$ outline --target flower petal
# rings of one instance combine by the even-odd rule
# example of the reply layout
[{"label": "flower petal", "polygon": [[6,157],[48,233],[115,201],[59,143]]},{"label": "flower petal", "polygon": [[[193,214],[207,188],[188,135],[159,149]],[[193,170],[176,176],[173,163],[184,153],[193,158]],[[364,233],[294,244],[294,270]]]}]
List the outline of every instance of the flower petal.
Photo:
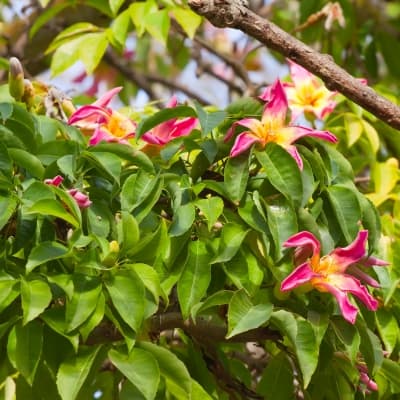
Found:
[{"label": "flower petal", "polygon": [[295,270],[282,281],[280,291],[288,291],[293,289],[305,283],[309,282],[312,278],[316,276],[316,275],[311,268],[310,263],[306,262],[297,267]]},{"label": "flower petal", "polygon": [[357,316],[358,310],[349,300],[347,296],[346,292],[345,292],[326,282],[321,281],[314,285],[317,290],[330,292],[335,297],[337,301],[343,317],[352,324],[354,324]]},{"label": "flower petal", "polygon": [[283,85],[279,79],[270,87],[270,101],[265,105],[262,117],[262,122],[273,120],[277,120],[279,125],[283,126],[286,116],[288,108],[288,103],[285,91]]},{"label": "flower petal", "polygon": [[121,87],[116,87],[108,91],[102,95],[99,99],[95,101],[92,105],[102,108],[107,107],[110,102],[114,96],[120,92],[123,88],[122,85]]},{"label": "flower petal", "polygon": [[141,136],[141,139],[150,144],[159,145],[165,145],[167,142],[167,140],[153,134],[154,133],[150,131],[145,133]]},{"label": "flower petal", "polygon": [[336,264],[341,267],[343,271],[350,265],[358,262],[365,257],[366,249],[365,249],[368,236],[368,230],[363,230],[358,232],[358,234],[356,238],[351,244],[344,248],[337,248],[330,253],[330,256],[334,258]]},{"label": "flower petal", "polygon": [[337,137],[330,132],[328,131],[323,131],[315,130],[310,128],[299,126],[293,126],[293,136],[291,142],[293,142],[299,139],[299,138],[307,136],[319,138],[328,141],[332,143],[337,143],[338,140]]},{"label": "flower petal", "polygon": [[320,243],[311,232],[306,231],[302,231],[290,237],[289,237],[283,245],[285,247],[308,247],[312,249],[312,255],[321,253],[320,252]]},{"label": "flower petal", "polygon": [[174,124],[174,126],[172,130],[169,135],[172,138],[180,137],[182,136],[186,136],[194,129],[198,122],[198,119],[193,117],[190,117],[179,120],[177,120]]},{"label": "flower petal", "polygon": [[305,80],[315,79],[313,74],[301,66],[289,59],[287,59],[287,61],[289,65],[290,73],[292,81],[296,84],[303,82]]},{"label": "flower petal", "polygon": [[376,266],[387,266],[391,264],[383,260],[371,256],[360,260],[360,264],[367,267]]},{"label": "flower petal", "polygon": [[241,133],[237,136],[234,144],[231,150],[230,155],[232,157],[234,157],[240,154],[245,151],[255,143],[261,141],[258,137],[254,135],[250,132],[246,131]]},{"label": "flower petal", "polygon": [[295,160],[298,165],[299,169],[302,170],[303,168],[303,162],[295,146],[291,145],[290,145],[285,148],[285,149]]},{"label": "flower petal", "polygon": [[54,178],[50,179],[46,179],[45,178],[44,183],[49,185],[58,187],[63,181],[65,179],[62,176],[58,175],[57,174]]},{"label": "flower petal", "polygon": [[379,288],[380,286],[379,282],[378,282],[355,265],[350,265],[347,269],[346,273],[349,273],[359,279],[364,283],[376,288]]},{"label": "flower petal", "polygon": [[368,291],[365,286],[362,285],[359,280],[349,275],[339,274],[329,274],[329,281],[340,290],[350,293],[357,297],[365,304],[367,308],[373,311],[377,309],[378,305],[377,301]]},{"label": "flower petal", "polygon": [[73,125],[81,121],[85,121],[85,123],[102,123],[110,117],[110,112],[106,109],[93,105],[87,105],[82,107],[81,107],[76,111],[72,114],[68,121],[68,125]]},{"label": "flower petal", "polygon": [[176,107],[177,103],[178,103],[177,98],[175,95],[173,95],[166,105],[166,108],[171,108]]},{"label": "flower petal", "polygon": [[93,146],[103,141],[108,142],[113,142],[117,141],[116,138],[107,132],[99,128],[97,128],[89,140],[89,145]]}]

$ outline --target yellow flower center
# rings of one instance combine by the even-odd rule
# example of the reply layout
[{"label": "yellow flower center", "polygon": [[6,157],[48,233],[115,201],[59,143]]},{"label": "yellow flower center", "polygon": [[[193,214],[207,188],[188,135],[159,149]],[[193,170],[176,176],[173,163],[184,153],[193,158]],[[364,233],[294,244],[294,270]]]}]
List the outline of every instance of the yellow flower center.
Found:
[{"label": "yellow flower center", "polygon": [[317,87],[310,81],[305,84],[297,86],[295,91],[293,91],[293,94],[289,100],[295,105],[300,106],[306,109],[309,108],[319,108],[323,106],[329,101],[329,97],[331,93],[323,86]]},{"label": "yellow flower center", "polygon": [[135,126],[130,119],[123,115],[119,113],[114,111],[111,116],[108,120],[106,124],[107,129],[112,135],[116,137],[121,138],[125,137],[126,135],[135,131]]}]

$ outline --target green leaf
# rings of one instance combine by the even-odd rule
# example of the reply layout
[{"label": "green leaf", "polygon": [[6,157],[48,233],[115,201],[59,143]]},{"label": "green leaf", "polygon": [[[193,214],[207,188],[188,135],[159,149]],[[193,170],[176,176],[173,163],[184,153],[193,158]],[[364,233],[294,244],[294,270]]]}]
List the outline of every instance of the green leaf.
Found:
[{"label": "green leaf", "polygon": [[112,178],[115,182],[119,183],[121,172],[121,161],[119,157],[112,153],[102,152],[97,151],[95,152],[83,152],[82,156],[90,161],[100,173]]},{"label": "green leaf", "polygon": [[303,378],[304,386],[306,388],[310,382],[311,378],[315,371],[318,364],[319,347],[318,346],[312,325],[306,320],[299,317],[296,319],[291,312],[283,310],[274,311],[271,316],[271,323],[277,326],[280,332],[288,337],[296,354],[299,363]]},{"label": "green leaf", "polygon": [[230,157],[225,165],[224,176],[225,189],[228,194],[230,198],[234,203],[238,204],[243,196],[246,189],[247,183],[249,176],[249,157],[247,153],[234,157]]},{"label": "green leaf", "polygon": [[191,316],[193,320],[196,318],[196,315],[209,309],[217,306],[224,305],[228,304],[233,296],[234,292],[229,290],[223,290],[213,294],[205,299],[204,302],[197,303],[192,309]]},{"label": "green leaf", "polygon": [[253,305],[247,294],[242,289],[233,295],[228,307],[228,330],[226,338],[230,338],[240,333],[257,328],[269,320],[272,312],[272,303]]},{"label": "green leaf", "polygon": [[28,257],[26,268],[27,273],[31,272],[35,268],[40,265],[45,264],[46,262],[61,258],[62,258],[68,253],[68,249],[64,246],[57,242],[41,242],[40,244],[33,248]]},{"label": "green leaf", "polygon": [[137,264],[125,265],[125,267],[128,267],[134,271],[147,289],[152,293],[157,304],[159,300],[159,297],[163,297],[164,300],[167,304],[168,299],[162,289],[160,283],[159,276],[154,268],[146,264],[142,263],[135,263]]},{"label": "green leaf", "polygon": [[115,16],[120,8],[124,2],[124,0],[109,0],[109,5],[112,12],[114,16]]},{"label": "green leaf", "polygon": [[[327,194],[333,210],[334,217],[339,225],[343,235],[347,243],[351,243],[353,241],[359,230],[358,222],[361,220],[361,210],[355,190],[350,189],[344,186],[335,185],[327,188]],[[330,219],[332,214],[328,214]]]},{"label": "green leaf", "polygon": [[375,313],[378,331],[381,338],[385,346],[386,351],[388,351],[390,355],[394,350],[399,339],[399,327],[396,318],[388,311],[386,309],[380,308]]},{"label": "green leaf", "polygon": [[174,214],[172,223],[169,230],[169,234],[171,237],[180,236],[187,232],[192,226],[195,219],[195,207],[193,203],[188,203],[183,205],[178,208]]},{"label": "green leaf", "polygon": [[130,273],[126,271],[118,271],[114,274],[109,279],[105,281],[106,286],[114,306],[126,324],[137,332],[141,325],[144,314],[144,300],[145,298],[144,287],[142,283],[134,273]]},{"label": "green leaf", "polygon": [[39,362],[42,351],[43,339],[43,325],[38,321],[32,321],[23,327],[20,323],[15,325],[16,339],[16,350],[15,357],[16,367],[30,385],[32,385]]},{"label": "green leaf", "polygon": [[137,33],[139,37],[144,34],[145,28],[145,16],[154,12],[158,10],[157,6],[153,0],[149,1],[143,2],[136,2],[130,5],[129,9],[130,15],[135,26]]},{"label": "green leaf", "polygon": [[25,325],[39,315],[46,309],[50,302],[52,298],[52,294],[48,284],[44,281],[40,280],[29,280],[21,279],[21,300],[23,312],[23,325]]},{"label": "green leaf", "polygon": [[384,359],[382,363],[381,370],[381,371],[387,379],[390,384],[392,392],[393,393],[400,393],[400,365],[392,360],[388,359]]},{"label": "green leaf", "polygon": [[20,290],[19,285],[17,285],[18,281],[10,276],[1,273],[0,278],[0,312],[10,305],[20,294]]},{"label": "green leaf", "polygon": [[209,112],[204,109],[198,102],[194,102],[196,110],[198,116],[202,131],[202,137],[205,137],[207,135],[225,119],[227,115],[226,111],[221,110],[219,111]]},{"label": "green leaf", "polygon": [[10,148],[8,152],[10,156],[17,165],[23,168],[30,174],[38,179],[42,179],[44,174],[44,167],[40,161],[37,157],[22,149]]},{"label": "green leaf", "polygon": [[176,397],[190,399],[192,388],[192,381],[184,363],[174,354],[170,351],[160,346],[147,342],[141,342],[136,345],[140,348],[145,350],[153,355],[157,361],[160,369],[161,374],[165,379],[168,390]]},{"label": "green leaf", "polygon": [[265,207],[267,211],[267,218],[269,229],[272,235],[275,247],[275,258],[280,259],[283,255],[283,243],[291,236],[298,232],[297,216],[290,202],[283,198],[272,200],[265,202]]},{"label": "green leaf", "polygon": [[172,13],[176,20],[191,40],[193,38],[197,29],[200,25],[202,21],[201,15],[200,16],[189,9],[177,8],[172,9]]},{"label": "green leaf", "polygon": [[129,255],[134,249],[140,238],[140,233],[139,226],[135,218],[131,214],[126,211],[121,211],[122,235],[122,246],[121,253]]},{"label": "green leaf", "polygon": [[145,15],[144,18],[145,27],[148,32],[152,36],[157,40],[166,45],[167,40],[170,26],[170,20],[167,9],[164,9]]},{"label": "green leaf", "polygon": [[222,229],[220,244],[218,250],[217,256],[212,260],[212,263],[219,263],[228,261],[233,258],[239,249],[242,243],[246,236],[249,231],[244,229],[241,225],[239,225],[232,223],[226,223]]},{"label": "green leaf", "polygon": [[177,286],[179,302],[182,310],[183,318],[187,318],[193,305],[199,302],[206,292],[211,280],[211,267],[210,263],[212,256],[208,250],[204,242],[196,240],[189,243],[188,253],[188,257],[185,264],[183,272]]},{"label": "green leaf", "polygon": [[144,133],[149,132],[153,128],[162,123],[169,120],[180,117],[196,117],[196,113],[194,109],[190,107],[182,105],[170,108],[166,108],[157,112],[149,117],[142,120],[139,124],[136,131],[135,138],[139,139]]},{"label": "green leaf", "polygon": [[207,221],[208,230],[210,231],[221,215],[223,211],[224,207],[223,200],[219,197],[206,197],[208,198],[196,200],[194,204],[198,207],[201,213],[203,214]]},{"label": "green leaf", "polygon": [[280,352],[270,360],[263,372],[260,380],[257,386],[257,392],[267,398],[275,398],[281,400],[292,400],[294,397],[293,373],[292,366],[285,353]]},{"label": "green leaf", "polygon": [[269,143],[266,147],[265,151],[256,151],[255,154],[258,160],[263,167],[266,175],[271,184],[289,200],[297,205],[301,203],[303,191],[301,174],[298,166],[296,162],[290,154],[280,146],[274,143]]},{"label": "green leaf", "polygon": [[[48,22],[52,19],[63,10],[71,5],[71,1],[67,1],[60,4],[56,4],[52,6],[41,11],[39,15],[35,19],[33,24],[29,32],[29,37],[31,40],[40,29],[42,27]],[[50,0],[41,0],[42,7],[46,7]]]},{"label": "green leaf", "polygon": [[157,362],[154,356],[150,352],[134,347],[128,356],[117,350],[111,349],[108,354],[111,361],[128,380],[139,390],[146,400],[153,400],[156,395],[160,378],[160,370]]},{"label": "green leaf", "polygon": [[100,143],[95,146],[93,146],[88,150],[93,153],[99,152],[103,152],[112,153],[123,159],[128,161],[134,165],[138,166],[140,169],[145,171],[149,173],[154,173],[154,167],[152,162],[148,156],[144,153],[136,149],[129,145],[118,143]]},{"label": "green leaf", "polygon": [[[118,46],[124,46],[127,38],[128,32],[130,25],[130,12],[128,8],[126,10],[119,14],[113,21],[111,26],[112,38],[116,41]],[[122,0],[116,0],[119,1],[124,1]]]},{"label": "green leaf", "polygon": [[67,211],[62,205],[59,201],[52,199],[43,199],[36,202],[28,209],[28,213],[36,213],[40,214],[44,216],[49,216],[49,215],[60,218],[68,222],[75,227],[79,227],[79,223],[76,218]]},{"label": "green leaf", "polygon": [[156,187],[159,180],[154,175],[140,169],[137,174],[133,174],[128,177],[125,181],[122,187],[121,194],[121,206],[122,210],[126,210],[131,212],[146,200],[146,198],[150,196]]},{"label": "green leaf", "polygon": [[81,274],[76,274],[73,276],[74,290],[73,295],[71,299],[67,301],[66,310],[65,321],[67,325],[67,333],[72,331],[84,323],[90,316],[96,308],[102,288],[100,279],[95,276],[89,276]]},{"label": "green leaf", "polygon": [[53,56],[50,68],[53,76],[57,75],[64,71],[78,61],[82,61],[88,74],[92,73],[98,65],[102,58],[108,45],[107,32],[84,33],[78,37],[69,40],[58,47]]},{"label": "green leaf", "polygon": [[4,123],[12,114],[13,112],[13,104],[11,103],[0,102],[0,117]]},{"label": "green leaf", "polygon": [[70,357],[64,361],[61,364],[57,374],[57,386],[62,400],[75,400],[77,397],[79,392],[86,380],[95,361],[97,355],[101,347],[99,346],[80,346],[79,353]]},{"label": "green leaf", "polygon": [[11,194],[6,197],[4,197],[0,196],[0,210],[2,210],[0,216],[0,230],[7,224],[12,216],[16,210],[18,203],[18,199]]}]

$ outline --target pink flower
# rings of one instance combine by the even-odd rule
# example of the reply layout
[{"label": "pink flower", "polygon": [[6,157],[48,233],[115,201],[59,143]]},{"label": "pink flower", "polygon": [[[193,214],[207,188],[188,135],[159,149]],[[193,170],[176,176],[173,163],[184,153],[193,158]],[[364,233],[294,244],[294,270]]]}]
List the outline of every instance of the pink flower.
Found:
[{"label": "pink flower", "polygon": [[[374,287],[379,287],[379,283],[360,269],[358,265],[370,266],[375,265],[384,267],[387,263],[376,258],[367,258],[365,248],[368,235],[368,230],[361,230],[351,244],[344,248],[336,248],[327,255],[320,257],[320,242],[309,232],[305,231],[295,234],[284,243],[284,247],[296,247],[300,249],[300,265],[287,277],[283,281],[281,285],[281,291],[288,291],[304,284],[309,284],[320,292],[330,292],[337,300],[343,316],[349,322],[354,325],[358,310],[349,300],[347,294],[352,294],[357,297],[371,310],[376,310],[378,306],[377,300],[371,296],[366,287],[362,285],[359,279]],[[307,255],[307,260],[303,262]]]},{"label": "pink flower", "polygon": [[323,139],[333,143],[337,143],[337,138],[331,133],[327,131],[320,131],[305,127],[286,124],[286,119],[288,108],[287,98],[282,83],[278,79],[268,90],[268,103],[265,105],[261,121],[254,118],[246,118],[234,123],[227,133],[225,139],[226,142],[232,137],[237,125],[245,126],[248,129],[237,136],[230,153],[230,157],[235,157],[246,150],[256,142],[264,148],[270,142],[274,142],[278,144],[291,154],[296,161],[300,169],[302,169],[303,164],[300,156],[296,148],[292,143],[302,137],[307,136],[315,137]]},{"label": "pink flower", "polygon": [[[175,138],[188,135],[194,128],[198,122],[197,118],[192,117],[189,117],[178,120],[177,118],[173,118],[164,122],[163,122],[155,127],[150,131],[143,134],[141,138],[148,143],[154,145],[164,145]],[[176,107],[177,103],[177,99],[174,95],[167,104],[167,108],[171,108]]]},{"label": "pink flower", "polygon": [[134,136],[136,128],[136,123],[120,113],[110,109],[108,105],[114,96],[119,93],[122,87],[117,87],[107,92],[91,105],[86,105],[81,107],[72,114],[68,122],[71,125],[76,126],[91,135],[89,142],[90,145],[95,145],[102,141],[111,142],[127,143],[127,139]]},{"label": "pink flower", "polygon": [[66,191],[75,199],[77,203],[80,208],[88,208],[92,203],[87,195],[84,194],[77,189],[75,188]]},{"label": "pink flower", "polygon": [[[89,207],[92,203],[89,199],[89,197],[78,190],[79,189],[74,188],[66,191],[75,199],[75,200],[80,208],[85,208]],[[58,187],[62,183],[64,179],[62,176],[58,175],[51,179],[45,179],[44,182],[45,183],[49,185]]]},{"label": "pink flower", "polygon": [[285,90],[290,108],[292,112],[292,121],[296,119],[301,113],[310,114],[314,114],[318,119],[322,119],[333,111],[336,105],[336,102],[332,100],[336,93],[329,91],[319,79],[304,68],[290,60],[288,60],[292,82],[293,83],[284,83]]}]

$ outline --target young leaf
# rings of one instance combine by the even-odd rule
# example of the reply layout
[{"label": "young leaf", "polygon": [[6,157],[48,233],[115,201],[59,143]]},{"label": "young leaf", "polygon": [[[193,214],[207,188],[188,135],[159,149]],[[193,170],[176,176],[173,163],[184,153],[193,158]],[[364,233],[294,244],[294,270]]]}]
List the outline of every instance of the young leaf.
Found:
[{"label": "young leaf", "polygon": [[165,10],[159,10],[155,12],[145,15],[144,18],[145,27],[148,32],[152,36],[157,40],[166,45],[167,40],[170,26],[170,19],[168,15],[168,11],[164,9]]},{"label": "young leaf", "polygon": [[160,370],[157,362],[154,356],[149,352],[142,349],[135,348],[127,355],[117,350],[111,349],[108,354],[111,361],[118,369],[140,392],[146,400],[153,400],[156,395],[160,379]]},{"label": "young leaf", "polygon": [[184,9],[180,7],[177,7],[172,10],[172,14],[173,14],[176,20],[183,29],[190,39],[194,39],[193,38],[198,27],[200,26],[202,19],[200,16],[189,9]]}]

